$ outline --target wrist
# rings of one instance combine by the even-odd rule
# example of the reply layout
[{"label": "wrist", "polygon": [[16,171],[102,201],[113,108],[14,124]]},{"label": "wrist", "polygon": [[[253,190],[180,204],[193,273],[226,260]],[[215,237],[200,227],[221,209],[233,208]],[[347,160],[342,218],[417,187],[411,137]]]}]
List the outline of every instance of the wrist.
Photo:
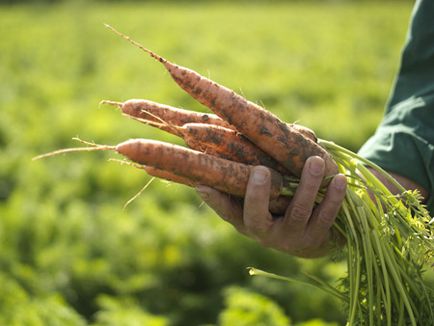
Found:
[{"label": "wrist", "polygon": [[[406,189],[409,190],[417,190],[421,194],[425,201],[428,197],[428,192],[426,189],[415,182],[405,177],[392,172],[388,173],[400,184]],[[374,170],[371,169],[371,172],[390,190],[393,194],[397,194],[400,192],[396,187],[395,185],[394,185],[383,176]]]}]

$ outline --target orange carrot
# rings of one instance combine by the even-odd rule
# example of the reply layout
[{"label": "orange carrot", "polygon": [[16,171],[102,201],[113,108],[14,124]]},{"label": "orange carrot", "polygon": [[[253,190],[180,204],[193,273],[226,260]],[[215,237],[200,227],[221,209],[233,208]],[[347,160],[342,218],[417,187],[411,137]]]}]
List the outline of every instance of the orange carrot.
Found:
[{"label": "orange carrot", "polygon": [[[115,149],[118,153],[137,163],[155,168],[160,170],[169,171],[174,174],[189,179],[195,184],[200,184],[209,186],[230,194],[240,197],[245,195],[247,184],[252,166],[223,159],[180,146],[154,140],[138,139],[132,139],[117,145]],[[270,198],[274,199],[278,198],[282,190],[282,175],[271,169],[272,182]]]},{"label": "orange carrot", "polygon": [[256,146],[241,134],[234,130],[218,126],[198,123],[190,123],[182,126],[183,137],[186,144],[191,148],[213,155],[237,162],[253,165],[264,165],[282,173],[288,174],[288,171],[267,154]]},{"label": "orange carrot", "polygon": [[117,106],[121,109],[123,113],[130,116],[157,122],[163,121],[170,125],[181,126],[187,123],[205,123],[231,128],[230,124],[214,114],[204,113],[178,108],[144,99],[131,99],[124,102],[102,101],[102,103],[118,105]]},{"label": "orange carrot", "polygon": [[337,166],[328,152],[316,143],[282,121],[276,116],[254,103],[247,100],[233,91],[216,83],[192,70],[173,63],[144,47],[127,36],[107,26],[116,33],[144,51],[164,65],[171,76],[179,86],[199,102],[208,107],[216,114],[233,126],[245,136],[295,175],[300,176],[305,162],[309,156],[321,156],[325,161],[325,176],[335,175],[338,171]]}]

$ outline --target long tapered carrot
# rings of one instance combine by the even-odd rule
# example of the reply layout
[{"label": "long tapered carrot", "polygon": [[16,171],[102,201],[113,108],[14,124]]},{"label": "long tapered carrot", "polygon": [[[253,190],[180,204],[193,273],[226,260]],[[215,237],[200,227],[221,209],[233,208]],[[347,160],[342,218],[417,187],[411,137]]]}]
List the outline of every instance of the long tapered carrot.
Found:
[{"label": "long tapered carrot", "polygon": [[135,117],[152,121],[159,122],[163,121],[170,125],[181,126],[187,123],[204,123],[216,125],[228,128],[233,128],[230,124],[214,114],[204,113],[178,108],[148,100],[142,99],[130,99],[124,102],[103,101],[100,103],[113,104],[119,107],[124,114]]},{"label": "long tapered carrot", "polygon": [[329,153],[316,143],[282,121],[275,115],[256,104],[247,100],[233,91],[207,78],[188,68],[182,67],[167,60],[111,27],[106,25],[110,29],[144,51],[164,65],[171,76],[180,87],[199,102],[208,107],[216,114],[233,126],[254,143],[295,175],[300,176],[305,162],[309,156],[321,156],[325,161],[325,172],[326,176],[337,174],[338,170],[336,165]]},{"label": "long tapered carrot", "polygon": [[[137,163],[163,170],[168,171],[182,177],[190,179],[193,183],[206,185],[236,196],[243,197],[245,194],[246,188],[252,166],[223,159],[180,146],[154,140],[140,139],[132,139],[117,145],[115,149],[120,154]],[[282,189],[282,176],[275,171],[270,169],[272,182],[270,198],[274,199],[280,196]]]}]

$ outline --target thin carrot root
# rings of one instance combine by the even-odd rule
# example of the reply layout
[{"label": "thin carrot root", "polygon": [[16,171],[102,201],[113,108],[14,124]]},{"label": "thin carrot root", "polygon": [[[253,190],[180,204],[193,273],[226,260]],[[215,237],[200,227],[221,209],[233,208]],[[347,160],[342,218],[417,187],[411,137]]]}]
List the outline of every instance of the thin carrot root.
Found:
[{"label": "thin carrot root", "polygon": [[179,137],[184,138],[183,136],[182,127],[171,125],[163,121],[164,122],[157,122],[150,120],[133,116],[126,114],[122,115],[126,116],[131,119],[142,123],[159,129],[162,130]]},{"label": "thin carrot root", "polygon": [[[111,158],[107,161],[111,162],[115,162],[121,165],[125,165],[140,169],[144,169],[147,167],[144,167],[144,166],[126,159],[119,159]],[[143,187],[132,197],[124,204],[123,209],[125,209],[136,199],[146,190],[155,179],[154,175],[145,185],[144,187]]]},{"label": "thin carrot root", "polygon": [[115,101],[109,100],[103,100],[99,102],[99,106],[103,105],[107,105],[116,106],[116,107],[121,109],[123,105],[123,104],[124,103]]},{"label": "thin carrot root", "polygon": [[124,210],[135,200],[148,188],[155,179],[155,177],[152,177],[137,193],[124,204],[123,208]]},{"label": "thin carrot root", "polygon": [[98,144],[94,142],[86,141],[78,137],[73,137],[72,140],[73,140],[88,146],[91,147],[104,147],[109,145],[99,144]]},{"label": "thin carrot root", "polygon": [[78,137],[73,137],[72,139],[88,146],[86,147],[66,148],[50,152],[36,156],[32,158],[33,161],[59,155],[74,152],[83,152],[96,151],[111,150],[115,150],[116,146],[97,144],[96,143],[83,140]]},{"label": "thin carrot root", "polygon": [[152,57],[157,60],[163,63],[165,63],[167,60],[150,50],[144,47],[144,46],[130,38],[130,37],[118,31],[114,28],[108,24],[104,24],[107,28],[119,36],[125,39],[132,44],[137,47],[141,49],[147,53]]},{"label": "thin carrot root", "polygon": [[115,150],[116,146],[94,146],[90,147],[86,147],[68,148],[58,150],[47,153],[33,157],[32,160],[38,160],[50,157],[68,153],[75,152],[83,152],[96,151],[111,150]]}]

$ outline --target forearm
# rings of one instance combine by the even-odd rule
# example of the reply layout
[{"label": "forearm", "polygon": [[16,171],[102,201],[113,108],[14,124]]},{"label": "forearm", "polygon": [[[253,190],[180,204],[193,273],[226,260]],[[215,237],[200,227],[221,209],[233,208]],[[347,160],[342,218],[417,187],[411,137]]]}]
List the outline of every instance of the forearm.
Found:
[{"label": "forearm", "polygon": [[[427,190],[426,189],[415,182],[403,176],[399,175],[395,173],[388,173],[393,177],[394,177],[396,181],[406,189],[409,190],[417,190],[421,194],[425,201],[428,198],[429,194]],[[377,172],[375,170],[371,170],[372,173],[390,190],[393,194],[397,194],[400,192],[395,185],[394,185],[382,175],[381,175]]]}]

